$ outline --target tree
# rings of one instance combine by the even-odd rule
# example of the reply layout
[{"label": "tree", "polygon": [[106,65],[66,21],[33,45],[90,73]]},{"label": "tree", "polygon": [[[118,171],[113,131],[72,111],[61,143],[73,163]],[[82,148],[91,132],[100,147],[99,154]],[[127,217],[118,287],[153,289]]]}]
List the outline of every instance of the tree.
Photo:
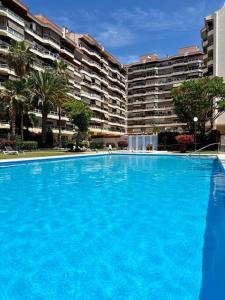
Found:
[{"label": "tree", "polygon": [[[183,82],[180,86],[174,88],[172,91],[174,110],[178,117],[181,122],[185,122],[190,132],[194,132],[194,117],[198,117],[198,126],[200,131],[201,137],[204,137],[205,133],[206,124],[209,120],[211,123],[211,127],[214,120],[216,118],[224,111],[225,107],[225,85],[223,82],[223,78],[217,77],[211,78],[205,77],[197,79]],[[216,101],[219,97],[220,101]]]},{"label": "tree", "polygon": [[70,90],[66,81],[64,77],[60,75],[54,73],[50,70],[46,70],[42,72],[38,71],[33,71],[29,79],[29,87],[33,102],[34,102],[41,108],[42,116],[42,146],[46,146],[47,128],[47,118],[50,111],[56,109],[59,103],[59,99],[69,99],[68,93]]},{"label": "tree", "polygon": [[[14,70],[16,74],[21,80],[26,77],[29,73],[31,69],[31,67],[35,60],[35,57],[30,50],[30,47],[24,42],[26,41],[12,41],[11,45],[9,46],[9,50],[5,55],[6,61],[8,64],[8,66]],[[21,123],[20,129],[21,127],[21,138],[23,141],[23,120],[24,108],[25,108],[23,104],[25,103],[24,98],[23,101],[20,101],[19,109],[20,113]]]},{"label": "tree", "polygon": [[78,129],[78,131],[76,137],[76,151],[80,150],[79,149],[79,145],[82,139],[87,135],[92,113],[91,109],[83,102],[82,102],[78,100],[73,100],[75,101],[67,102],[64,106],[65,108],[68,116],[71,120],[71,121]]},{"label": "tree", "polygon": [[[20,79],[22,80],[9,80],[4,82],[4,89],[1,91],[0,95],[0,99],[3,101],[7,108],[9,112],[10,123],[11,133],[11,139],[15,141],[16,131],[16,117],[18,113],[23,114],[24,108],[27,103],[27,95],[28,91],[27,87],[27,83],[25,79]],[[23,136],[23,119],[21,116],[21,139]]]},{"label": "tree", "polygon": [[30,47],[24,42],[26,41],[13,41],[9,47],[9,51],[5,55],[6,60],[10,68],[14,69],[17,76],[21,78],[23,78],[27,76],[31,69],[31,65],[35,62],[35,57],[30,50]]},{"label": "tree", "polygon": [[[58,109],[58,114],[59,120],[58,118],[59,124],[58,143],[58,147],[61,148],[62,146],[62,124],[61,119],[62,111],[62,107],[67,100],[68,102],[68,98],[69,98],[67,94],[62,95],[64,96],[59,97],[56,101],[56,102]],[[62,61],[58,61],[56,59],[53,63],[52,72],[60,76],[62,76],[65,81],[65,84],[69,85],[68,77],[68,73],[66,72],[67,68],[67,64]]]}]

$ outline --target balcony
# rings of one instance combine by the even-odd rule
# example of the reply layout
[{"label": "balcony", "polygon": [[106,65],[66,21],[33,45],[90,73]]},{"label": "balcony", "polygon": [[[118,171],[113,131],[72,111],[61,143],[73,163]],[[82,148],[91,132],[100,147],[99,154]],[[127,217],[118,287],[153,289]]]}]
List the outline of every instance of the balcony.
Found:
[{"label": "balcony", "polygon": [[113,84],[110,84],[109,87],[110,89],[119,93],[123,95],[125,94],[125,88],[124,86],[124,90],[123,90],[117,86]]},{"label": "balcony", "polygon": [[9,27],[0,25],[0,31],[1,35],[8,36],[14,40],[19,41],[24,40],[24,35],[20,33]]},{"label": "balcony", "polygon": [[100,55],[95,51],[91,49],[89,49],[83,46],[80,46],[81,51],[82,50],[88,54],[97,58],[100,60],[102,59]]},{"label": "balcony", "polygon": [[101,65],[94,61],[89,59],[90,58],[84,57],[83,56],[82,61],[83,61],[87,63],[89,65],[93,67],[95,67],[99,69],[101,72],[102,68]]},{"label": "balcony", "polygon": [[60,52],[65,54],[71,58],[74,58],[74,54],[70,51],[72,50],[67,49],[66,47],[62,47],[61,49],[60,47]]},{"label": "balcony", "polygon": [[214,46],[215,45],[211,44],[209,46],[208,44],[207,52],[209,52],[214,50]]},{"label": "balcony", "polygon": [[[66,126],[64,127],[62,127],[61,131],[62,135],[74,135],[75,131],[75,130]],[[52,130],[53,134],[58,134],[59,132],[59,128],[58,126],[50,125],[47,127]],[[30,131],[37,133],[39,133],[43,130],[42,129],[40,126],[36,126],[32,128],[30,128]]]},{"label": "balcony", "polygon": [[2,120],[0,120],[0,128],[3,129],[10,129],[10,125],[8,121]]},{"label": "balcony", "polygon": [[30,26],[25,25],[25,31],[34,37],[41,42],[41,43],[50,45],[53,48],[57,49],[59,52],[60,50],[61,49],[59,44],[54,40],[47,36],[43,36],[43,37],[39,35],[33,30],[29,27]]},{"label": "balcony", "polygon": [[[48,115],[48,119],[51,119],[58,120],[59,118],[58,112],[54,111],[50,111],[50,113]],[[40,109],[35,109],[32,111],[30,112],[33,113],[38,117],[42,117],[42,113]],[[61,115],[61,119],[65,121],[69,121],[69,119],[70,118],[66,117],[66,114],[62,112]]]},{"label": "balcony", "polygon": [[93,93],[89,93],[84,91],[81,91],[81,97],[86,97],[90,99],[97,99],[99,101],[104,102],[101,97],[101,96],[98,95]]},{"label": "balcony", "polygon": [[6,75],[10,74],[15,76],[15,74],[14,70],[13,70],[9,68],[8,64],[4,63],[5,62],[0,62],[0,70],[1,74],[6,74]]},{"label": "balcony", "polygon": [[112,73],[116,73],[120,76],[123,77],[121,78],[125,80],[125,76],[121,74],[120,70],[119,70],[115,68],[111,65],[111,67],[109,64],[108,68]]},{"label": "balcony", "polygon": [[207,63],[208,68],[209,66],[213,66],[213,58],[209,57],[208,59],[209,59]]},{"label": "balcony", "polygon": [[59,54],[54,53],[40,46],[38,46],[37,44],[33,46],[30,50],[39,56],[42,57],[55,61],[53,60],[60,60]]},{"label": "balcony", "polygon": [[208,40],[204,40],[206,41],[203,41],[202,45],[203,47],[207,47],[208,45]]},{"label": "balcony", "polygon": [[6,16],[22,26],[26,25],[25,24],[24,19],[22,18],[18,15],[4,6],[2,5],[0,5],[0,15],[2,15]]},{"label": "balcony", "polygon": [[214,30],[215,29],[211,28],[210,29],[208,32],[208,36],[210,36],[214,35]]},{"label": "balcony", "polygon": [[0,53],[5,53],[3,54],[7,53],[9,48],[9,44],[6,43],[2,41],[0,43]]}]

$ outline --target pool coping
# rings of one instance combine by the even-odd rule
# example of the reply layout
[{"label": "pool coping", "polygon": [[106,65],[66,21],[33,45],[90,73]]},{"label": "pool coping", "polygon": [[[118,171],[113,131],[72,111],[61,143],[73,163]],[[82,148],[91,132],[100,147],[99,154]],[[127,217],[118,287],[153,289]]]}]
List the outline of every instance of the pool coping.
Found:
[{"label": "pool coping", "polygon": [[59,160],[72,159],[84,157],[100,156],[109,155],[109,154],[114,155],[139,155],[160,156],[174,156],[195,157],[217,157],[221,162],[225,170],[225,154],[193,154],[191,155],[187,153],[175,153],[164,151],[153,151],[149,152],[143,151],[138,152],[132,151],[126,151],[120,150],[122,151],[113,151],[112,153],[108,153],[108,151],[101,151],[94,153],[82,153],[74,155],[74,154],[69,155],[65,155],[43,156],[38,157],[22,158],[18,158],[0,159],[0,165],[12,163],[16,163],[21,162],[21,163],[28,162],[48,161]]},{"label": "pool coping", "polygon": [[32,162],[57,160],[63,160],[68,159],[85,157],[94,156],[102,156],[108,154],[107,152],[98,152],[94,153],[88,153],[84,154],[84,153],[73,155],[75,154],[67,155],[63,155],[45,156],[36,157],[24,158],[18,158],[4,159],[0,159],[0,165],[5,164],[11,163],[15,163],[22,162],[20,163],[27,162]]},{"label": "pool coping", "polygon": [[218,159],[220,162],[225,172],[225,154],[217,154]]}]

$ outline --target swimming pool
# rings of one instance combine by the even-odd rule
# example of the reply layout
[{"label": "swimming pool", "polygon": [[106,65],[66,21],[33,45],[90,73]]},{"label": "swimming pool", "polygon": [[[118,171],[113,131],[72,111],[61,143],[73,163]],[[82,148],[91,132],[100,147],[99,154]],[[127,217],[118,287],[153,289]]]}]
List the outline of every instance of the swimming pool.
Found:
[{"label": "swimming pool", "polygon": [[174,156],[124,155],[108,155],[51,161],[16,164],[11,168],[9,163],[0,166],[0,300],[16,300],[20,299],[45,300],[93,299],[172,300],[224,300],[225,296],[225,178],[223,169],[216,158],[190,158]]}]

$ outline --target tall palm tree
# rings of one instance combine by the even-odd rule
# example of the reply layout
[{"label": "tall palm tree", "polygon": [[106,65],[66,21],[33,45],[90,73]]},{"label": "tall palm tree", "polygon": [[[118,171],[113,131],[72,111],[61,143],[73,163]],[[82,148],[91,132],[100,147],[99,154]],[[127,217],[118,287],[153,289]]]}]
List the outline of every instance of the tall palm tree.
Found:
[{"label": "tall palm tree", "polygon": [[[68,101],[68,95],[66,94],[62,97],[58,98],[57,102],[59,127],[58,140],[58,147],[61,148],[62,146],[62,124],[61,120],[62,112],[62,107],[65,102]],[[53,63],[52,69],[53,73],[54,73],[63,77],[65,81],[65,84],[69,85],[68,84],[68,76],[69,78],[67,71],[67,64],[62,61],[57,61],[56,59]]]},{"label": "tall palm tree", "polygon": [[64,77],[53,73],[51,70],[46,70],[42,72],[38,71],[33,71],[29,79],[29,87],[31,95],[34,101],[36,101],[41,108],[42,114],[42,146],[46,146],[47,128],[47,118],[50,111],[55,109],[59,104],[59,99],[64,99],[69,91],[68,85],[66,83]]},{"label": "tall palm tree", "polygon": [[[35,62],[35,57],[30,50],[30,47],[24,42],[26,41],[13,41],[10,46],[8,51],[5,55],[6,62],[7,62],[9,67],[13,69],[18,77],[21,79],[26,78],[29,73],[31,69],[31,65]],[[24,105],[25,101],[20,102],[20,108],[21,128],[21,138],[23,141],[23,125]]]},{"label": "tall palm tree", "polygon": [[[23,109],[27,102],[27,89],[26,80],[22,79],[23,80],[9,80],[4,82],[4,88],[0,93],[0,98],[4,103],[9,112],[10,123],[11,133],[11,139],[15,141],[16,131],[16,117],[18,112],[20,111],[20,114],[23,114]],[[21,128],[23,128],[23,118],[21,118]],[[24,130],[21,130],[21,134],[22,132]]]},{"label": "tall palm tree", "polygon": [[52,67],[53,71],[60,75],[66,76],[65,77],[67,80],[68,78],[68,74],[66,70],[67,70],[67,64],[63,61],[59,61],[55,60],[54,62],[53,60],[53,63]]},{"label": "tall palm tree", "polygon": [[9,49],[9,51],[5,55],[6,60],[10,68],[14,69],[17,76],[21,78],[22,78],[26,77],[29,73],[31,69],[31,66],[35,60],[35,57],[30,50],[30,47],[24,42],[26,41],[14,41],[10,44]]}]

